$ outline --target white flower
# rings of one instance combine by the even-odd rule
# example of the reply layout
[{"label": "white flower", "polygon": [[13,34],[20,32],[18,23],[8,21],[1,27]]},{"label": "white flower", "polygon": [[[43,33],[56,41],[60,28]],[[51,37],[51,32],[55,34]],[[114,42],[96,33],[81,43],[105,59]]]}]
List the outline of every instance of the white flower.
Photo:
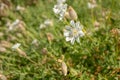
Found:
[{"label": "white flower", "polygon": [[12,46],[13,51],[14,50],[18,48],[20,47],[18,46],[22,45],[20,43],[16,43],[16,44]]},{"label": "white flower", "polygon": [[49,19],[48,19],[44,21],[44,24],[47,26],[53,26],[53,21]]},{"label": "white flower", "polygon": [[24,11],[25,9],[25,8],[18,5],[16,8],[17,11]]},{"label": "white flower", "polygon": [[62,20],[64,17],[65,13],[67,9],[67,4],[58,4],[54,6],[53,10],[55,14],[59,15],[59,19]]},{"label": "white flower", "polygon": [[8,23],[7,26],[9,26],[9,29],[10,31],[14,29],[20,22],[19,18],[18,20],[17,18],[12,24]]},{"label": "white flower", "polygon": [[25,31],[25,26],[26,24],[22,21],[18,19],[15,20],[15,21],[11,23],[9,22],[7,22],[6,26],[8,27],[8,31],[12,31],[17,30]]},{"label": "white flower", "polygon": [[39,28],[42,29],[46,28],[46,25],[44,24],[40,24]]},{"label": "white flower", "polygon": [[35,44],[39,41],[37,39],[34,39],[31,44]]},{"label": "white flower", "polygon": [[12,25],[14,25],[14,26],[18,24],[19,24],[20,20],[18,19],[16,19],[15,22],[14,21]]},{"label": "white flower", "polygon": [[6,52],[6,48],[2,46],[0,46],[0,52]]},{"label": "white flower", "polygon": [[43,22],[45,23],[40,24],[39,28],[42,29],[46,28],[50,26],[53,26],[53,21],[49,19],[47,19]]},{"label": "white flower", "polygon": [[20,43],[16,43],[16,44],[12,46],[12,50],[14,51],[14,50],[18,52],[21,56],[25,56],[24,57],[28,55],[24,52],[24,51],[19,48],[21,44]]},{"label": "white flower", "polygon": [[64,36],[66,37],[66,41],[70,41],[72,45],[73,43],[74,45],[75,39],[77,42],[81,42],[79,41],[79,37],[80,37],[84,36],[84,32],[82,31],[83,27],[80,23],[81,22],[76,22],[76,24],[73,20],[70,22],[70,26],[66,26],[66,29],[64,31]]},{"label": "white flower", "polygon": [[98,4],[88,2],[88,8],[91,9],[95,8],[97,5]]}]

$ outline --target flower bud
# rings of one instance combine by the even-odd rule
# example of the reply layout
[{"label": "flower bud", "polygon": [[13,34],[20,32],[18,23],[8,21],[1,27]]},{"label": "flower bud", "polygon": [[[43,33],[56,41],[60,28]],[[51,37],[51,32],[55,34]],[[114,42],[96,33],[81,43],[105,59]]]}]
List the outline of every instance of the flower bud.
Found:
[{"label": "flower bud", "polygon": [[16,11],[24,11],[25,9],[25,8],[18,5],[16,8]]},{"label": "flower bud", "polygon": [[12,46],[12,50],[16,50],[19,54],[21,56],[26,57],[27,56],[26,53],[19,48],[21,44],[20,43],[16,43],[16,44]]},{"label": "flower bud", "polygon": [[45,54],[49,53],[48,52],[47,48],[43,48],[41,51],[41,53],[45,55]]},{"label": "flower bud", "polygon": [[120,35],[120,29],[116,28],[114,28],[110,31],[113,37],[118,36]]},{"label": "flower bud", "polygon": [[11,43],[7,41],[3,40],[0,42],[0,45],[6,48],[10,48],[11,47]]},{"label": "flower bud", "polygon": [[49,42],[53,41],[54,37],[52,33],[47,33],[46,36],[47,34],[47,38]]},{"label": "flower bud", "polygon": [[49,19],[48,19],[44,21],[44,24],[47,26],[53,26],[53,21]]},{"label": "flower bud", "polygon": [[0,3],[0,17],[4,17],[8,16],[8,10],[9,10],[7,5],[3,3]]},{"label": "flower bud", "polygon": [[65,77],[67,74],[67,66],[65,62],[62,62],[62,71]]},{"label": "flower bud", "polygon": [[2,32],[0,32],[0,37],[3,37],[4,35],[4,33]]},{"label": "flower bud", "polygon": [[100,25],[101,24],[97,21],[95,21],[94,24],[95,27],[99,27]]},{"label": "flower bud", "polygon": [[71,19],[69,13],[70,12],[65,12],[65,18],[70,19]]},{"label": "flower bud", "polygon": [[77,20],[78,17],[76,12],[70,5],[68,9],[69,15],[71,20]]},{"label": "flower bud", "polygon": [[5,75],[1,74],[0,75],[0,80],[7,80],[7,77]]},{"label": "flower bud", "polygon": [[26,57],[27,56],[25,52],[18,48],[16,49],[20,56]]},{"label": "flower bud", "polygon": [[7,51],[5,47],[1,46],[0,47],[0,52],[2,53],[3,51],[3,53]]}]

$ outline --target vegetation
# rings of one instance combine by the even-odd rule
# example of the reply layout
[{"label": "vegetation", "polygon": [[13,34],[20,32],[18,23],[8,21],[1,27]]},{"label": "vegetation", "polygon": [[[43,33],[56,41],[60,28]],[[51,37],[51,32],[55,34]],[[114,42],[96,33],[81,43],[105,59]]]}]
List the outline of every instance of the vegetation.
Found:
[{"label": "vegetation", "polygon": [[[96,7],[91,9],[88,7],[88,3],[91,0],[66,0],[66,3],[74,8],[78,16],[78,19],[84,27],[86,31],[86,35],[80,38],[80,43],[75,42],[73,45],[69,42],[66,42],[63,32],[66,24],[64,21],[59,21],[58,17],[54,14],[53,9],[54,5],[56,4],[56,0],[0,0],[0,79],[5,80],[5,79],[12,80],[119,80],[120,78],[120,8],[120,0],[96,0]],[[66,64],[67,70],[67,74],[66,77],[63,73],[61,65],[62,61]],[[17,43],[22,44],[18,48],[14,49],[11,47]],[[51,23],[44,25],[46,20],[49,20]],[[3,10],[1,7],[3,2],[5,5]],[[15,20],[17,24],[15,26]],[[14,28],[10,27],[14,25]]]}]

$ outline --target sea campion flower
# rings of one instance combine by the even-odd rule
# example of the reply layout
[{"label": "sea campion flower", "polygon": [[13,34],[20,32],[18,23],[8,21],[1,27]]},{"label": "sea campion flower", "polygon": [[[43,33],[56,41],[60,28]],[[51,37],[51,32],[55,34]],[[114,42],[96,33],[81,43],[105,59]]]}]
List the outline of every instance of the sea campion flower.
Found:
[{"label": "sea campion flower", "polygon": [[9,26],[9,30],[13,30],[20,22],[20,21],[21,20],[17,19],[11,24],[7,26]]},{"label": "sea campion flower", "polygon": [[40,24],[39,28],[42,29],[46,28],[50,26],[53,26],[53,21],[51,19],[47,19],[43,22],[45,23]]},{"label": "sea campion flower", "polygon": [[26,29],[25,30],[25,26],[26,24],[22,21],[18,19],[15,20],[15,21],[11,23],[9,22],[5,25],[8,26],[8,31],[13,31],[17,29],[23,32],[24,33]]},{"label": "sea campion flower", "polygon": [[18,48],[20,47],[18,46],[22,45],[20,43],[16,43],[16,44],[12,46],[13,51],[14,50]]},{"label": "sea campion flower", "polygon": [[91,9],[95,8],[97,5],[95,4],[91,4],[93,3],[88,2],[88,8]]},{"label": "sea campion flower", "polygon": [[84,36],[84,32],[82,31],[83,27],[80,23],[81,22],[77,22],[75,23],[72,19],[70,22],[70,26],[66,26],[66,29],[64,31],[64,36],[66,37],[66,41],[70,41],[72,45],[73,43],[74,45],[75,40],[78,42],[80,42],[79,37],[80,37]]},{"label": "sea campion flower", "polygon": [[34,39],[31,44],[37,44],[38,40],[36,39]]},{"label": "sea campion flower", "polygon": [[17,51],[20,55],[25,57],[26,55],[27,57],[26,53],[19,48],[21,44],[20,43],[16,43],[16,44],[12,46],[12,50],[13,50]]},{"label": "sea campion flower", "polygon": [[67,10],[67,4],[64,4],[60,3],[59,5],[59,2],[56,6],[55,4],[53,10],[55,14],[59,15],[59,20],[62,20],[64,18],[66,10]]},{"label": "sea campion flower", "polygon": [[46,28],[46,25],[42,23],[43,24],[40,24],[39,28],[42,29]]},{"label": "sea campion flower", "polygon": [[49,19],[48,19],[44,21],[44,24],[47,26],[53,26],[53,21]]},{"label": "sea campion flower", "polygon": [[93,8],[97,7],[97,5],[96,0],[90,0],[92,1],[88,2],[88,7],[89,9],[93,9]]}]

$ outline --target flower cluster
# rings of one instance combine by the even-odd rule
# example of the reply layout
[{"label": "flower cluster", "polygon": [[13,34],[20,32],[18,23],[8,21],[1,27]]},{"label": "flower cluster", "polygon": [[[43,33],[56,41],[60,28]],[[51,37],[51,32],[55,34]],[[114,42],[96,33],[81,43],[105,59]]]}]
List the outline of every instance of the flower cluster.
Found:
[{"label": "flower cluster", "polygon": [[25,25],[26,25],[22,20],[16,19],[15,21],[11,23],[9,21],[6,26],[8,26],[8,31],[12,31],[16,29],[18,29],[22,31],[25,31]]},{"label": "flower cluster", "polygon": [[80,42],[79,37],[80,37],[84,36],[84,32],[82,31],[83,27],[80,23],[81,22],[77,22],[75,23],[72,19],[70,22],[70,26],[67,25],[65,30],[64,31],[64,36],[66,37],[66,41],[70,41],[72,45],[73,43],[74,45],[75,40],[78,42]]},{"label": "flower cluster", "polygon": [[62,20],[64,18],[66,10],[67,10],[67,4],[65,4],[63,3],[67,0],[57,0],[57,4],[55,5],[54,6],[53,10],[55,14],[59,15],[59,20]]},{"label": "flower cluster", "polygon": [[57,4],[55,5],[53,9],[54,13],[58,15],[60,20],[63,20],[63,18],[68,20],[65,21],[69,21],[70,19],[70,25],[66,25],[64,31],[64,36],[66,37],[66,41],[70,41],[72,45],[73,44],[74,44],[75,41],[80,42],[79,38],[85,35],[85,33],[83,31],[83,25],[78,21],[77,20],[78,17],[76,12],[71,6],[67,7],[69,6],[65,3],[67,1],[65,0],[57,0]]}]

